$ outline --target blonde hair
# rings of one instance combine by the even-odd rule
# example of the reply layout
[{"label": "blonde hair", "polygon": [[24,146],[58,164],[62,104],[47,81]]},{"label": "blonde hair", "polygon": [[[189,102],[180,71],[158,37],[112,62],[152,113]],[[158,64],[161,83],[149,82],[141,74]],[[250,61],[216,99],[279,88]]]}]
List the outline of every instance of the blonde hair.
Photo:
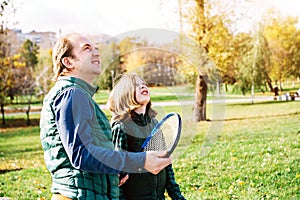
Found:
[{"label": "blonde hair", "polygon": [[[135,73],[129,73],[122,75],[118,82],[116,84],[113,88],[108,99],[107,107],[113,114],[112,121],[122,118],[131,113],[131,111],[141,106],[136,100],[135,96],[136,84],[136,78],[143,80],[142,78]],[[147,106],[146,113],[148,112],[151,106],[151,102],[149,102]]]},{"label": "blonde hair", "polygon": [[66,68],[62,62],[62,58],[67,57],[75,58],[75,56],[73,54],[73,50],[72,39],[77,38],[75,37],[80,37],[80,34],[75,33],[71,33],[59,38],[59,39],[56,43],[53,49],[52,55],[53,67],[54,76],[53,78],[55,82],[59,76],[63,76],[65,72],[68,72],[68,68]]}]

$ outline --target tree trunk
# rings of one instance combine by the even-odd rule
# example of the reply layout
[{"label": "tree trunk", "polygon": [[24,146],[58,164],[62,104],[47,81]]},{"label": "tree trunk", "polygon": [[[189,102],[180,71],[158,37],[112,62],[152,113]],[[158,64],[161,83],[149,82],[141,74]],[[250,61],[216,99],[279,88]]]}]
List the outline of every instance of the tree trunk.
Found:
[{"label": "tree trunk", "polygon": [[273,88],[271,79],[269,78],[267,78],[267,82],[268,86],[269,87],[271,92],[274,92],[274,88]]},{"label": "tree trunk", "polygon": [[195,121],[197,122],[201,121],[205,121],[207,120],[206,115],[206,106],[207,88],[207,82],[208,78],[207,76],[199,75],[197,79],[195,90],[195,100],[194,113]]},{"label": "tree trunk", "polygon": [[30,114],[29,116],[30,112],[30,105],[29,103],[28,108],[26,111],[27,119],[27,126],[30,126]]},{"label": "tree trunk", "polygon": [[28,107],[26,112],[27,118],[27,126],[30,126],[30,116],[31,102],[31,96],[32,98],[31,94],[28,100]]},{"label": "tree trunk", "polygon": [[1,103],[1,107],[2,121],[2,125],[5,126],[5,116],[4,109],[4,105],[5,104]]},{"label": "tree trunk", "polygon": [[228,84],[226,83],[224,83],[225,88],[225,92],[228,92]]}]

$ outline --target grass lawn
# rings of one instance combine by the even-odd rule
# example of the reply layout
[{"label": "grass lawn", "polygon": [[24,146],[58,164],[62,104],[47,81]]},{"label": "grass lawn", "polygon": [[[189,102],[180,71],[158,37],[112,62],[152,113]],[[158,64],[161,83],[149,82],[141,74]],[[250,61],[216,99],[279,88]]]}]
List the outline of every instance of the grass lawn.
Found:
[{"label": "grass lawn", "polygon": [[205,157],[200,156],[201,151],[207,129],[211,122],[202,123],[203,131],[198,132],[192,143],[180,157],[175,161],[174,166],[179,183],[183,191],[189,199],[300,199],[300,113],[299,102],[287,102],[283,103],[269,104],[264,103],[256,105],[226,105],[226,119],[224,125],[216,143],[211,149],[210,153]]},{"label": "grass lawn", "polygon": [[[192,109],[189,105],[180,107],[172,106],[156,108],[160,111],[168,112],[173,111],[183,113],[183,128],[181,141],[173,156],[173,165],[177,180],[186,198],[191,200],[208,199],[300,199],[300,101],[278,102],[273,101],[251,104],[227,104],[225,108],[225,121],[212,117],[213,108],[212,104],[208,104],[207,113],[211,121],[203,122],[196,124],[191,121]],[[0,129],[0,197],[4,196],[19,200],[24,199],[50,199],[50,191],[51,181],[49,173],[45,168],[39,137],[39,126]],[[216,126],[220,131],[213,131]],[[34,116],[36,120],[40,116]]]}]

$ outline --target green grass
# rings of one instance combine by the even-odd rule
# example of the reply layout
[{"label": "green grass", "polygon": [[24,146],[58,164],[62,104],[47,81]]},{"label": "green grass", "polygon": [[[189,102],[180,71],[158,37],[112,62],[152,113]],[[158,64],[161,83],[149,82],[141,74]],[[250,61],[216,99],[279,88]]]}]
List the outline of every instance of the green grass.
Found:
[{"label": "green grass", "polygon": [[[173,165],[178,183],[187,199],[300,199],[300,101],[278,102],[274,101],[251,104],[227,104],[225,110],[225,120],[215,119],[212,114],[214,105],[209,104],[207,110],[210,121],[197,123],[191,122],[192,106],[179,107],[173,106],[155,108],[162,113],[174,111],[183,113],[183,128],[181,141],[173,156]],[[0,196],[6,196],[15,199],[50,199],[50,190],[51,182],[50,175],[45,168],[42,151],[39,139],[39,130],[38,126],[28,127],[0,129]],[[212,132],[213,127],[221,128],[220,132]]]},{"label": "green grass", "polygon": [[223,129],[216,143],[211,150],[209,155],[201,159],[200,155],[205,131],[197,135],[194,140],[187,150],[174,164],[177,177],[183,191],[189,199],[295,199],[299,199],[300,195],[300,122],[300,113],[296,114],[291,110],[291,114],[282,115],[278,113],[263,119],[259,117],[245,118],[242,116],[235,119],[230,119],[225,122]]},{"label": "green grass", "polygon": [[39,137],[39,127],[29,127],[27,128],[15,128],[7,130],[2,130],[0,134],[0,161],[0,196],[12,197],[15,199],[37,199],[38,197],[49,196],[50,194],[49,188],[51,180],[49,178],[49,174],[45,168],[43,157],[43,152],[41,148]]}]

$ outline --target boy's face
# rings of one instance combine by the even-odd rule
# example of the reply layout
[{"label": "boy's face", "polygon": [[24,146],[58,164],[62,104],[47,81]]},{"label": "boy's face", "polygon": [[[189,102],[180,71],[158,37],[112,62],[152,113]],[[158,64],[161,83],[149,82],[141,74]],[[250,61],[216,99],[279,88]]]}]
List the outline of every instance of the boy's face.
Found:
[{"label": "boy's face", "polygon": [[136,80],[136,84],[135,97],[137,102],[142,105],[147,105],[149,103],[150,99],[150,93],[149,88],[148,88],[146,83],[144,81],[137,77]]}]

